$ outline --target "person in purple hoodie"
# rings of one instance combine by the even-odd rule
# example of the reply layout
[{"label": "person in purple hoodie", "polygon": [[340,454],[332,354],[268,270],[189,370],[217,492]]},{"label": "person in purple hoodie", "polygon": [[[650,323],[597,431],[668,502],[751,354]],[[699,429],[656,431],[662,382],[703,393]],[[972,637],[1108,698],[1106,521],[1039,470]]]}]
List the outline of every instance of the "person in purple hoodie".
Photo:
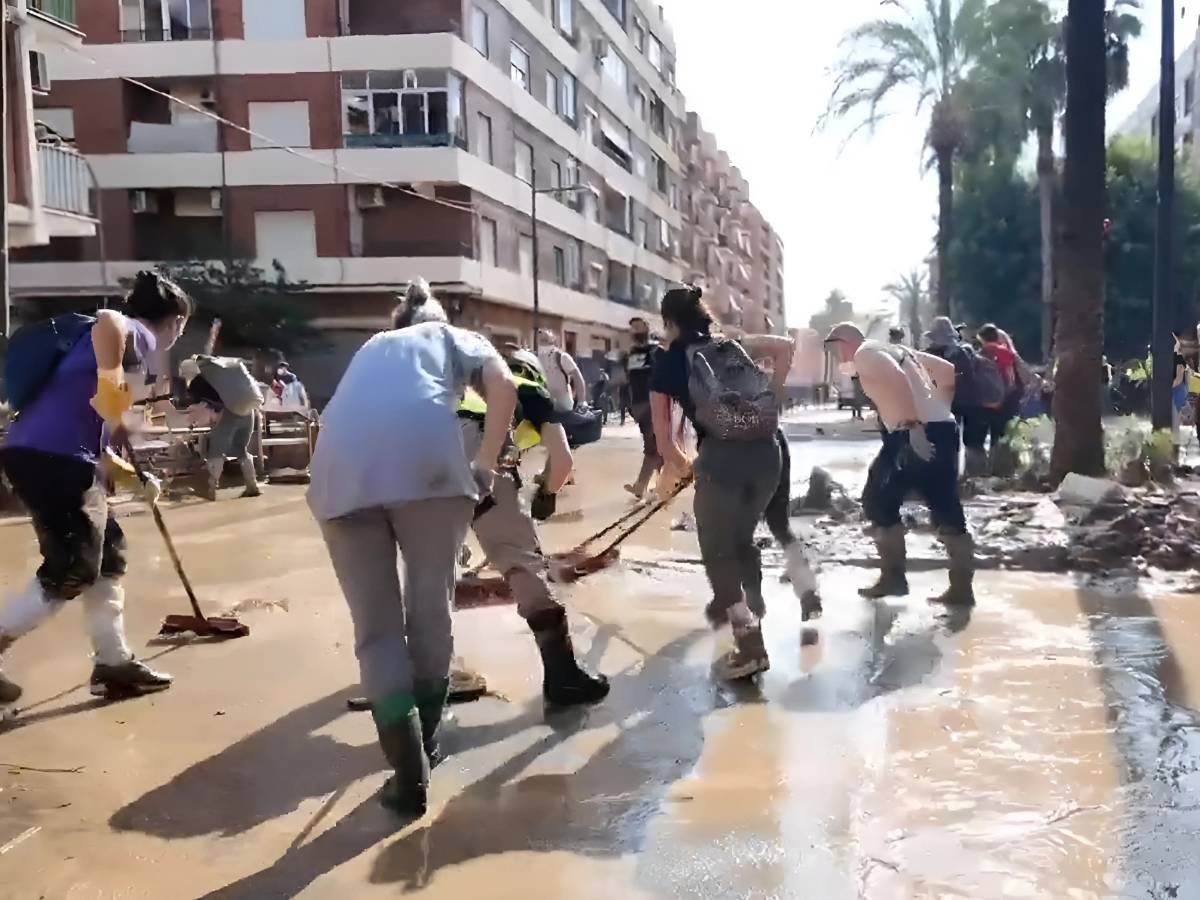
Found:
[{"label": "person in purple hoodie", "polygon": [[[157,500],[159,485],[152,477],[141,483],[112,449],[127,442],[121,418],[132,404],[126,373],[147,376],[153,353],[173,347],[193,310],[192,300],[177,285],[161,274],[142,271],[126,300],[127,314],[101,309],[94,324],[62,359],[48,381],[18,415],[0,452],[0,462],[15,492],[30,513],[43,560],[34,578],[0,607],[0,652],[47,620],[67,602],[80,599],[95,655],[90,691],[97,696],[126,696],[167,689],[173,680],[138,661],[126,643],[123,619],[124,594],[119,582],[126,569],[124,536],[108,507],[107,484],[110,478],[136,487],[149,502]],[[22,689],[0,673],[0,703],[16,703]]]}]

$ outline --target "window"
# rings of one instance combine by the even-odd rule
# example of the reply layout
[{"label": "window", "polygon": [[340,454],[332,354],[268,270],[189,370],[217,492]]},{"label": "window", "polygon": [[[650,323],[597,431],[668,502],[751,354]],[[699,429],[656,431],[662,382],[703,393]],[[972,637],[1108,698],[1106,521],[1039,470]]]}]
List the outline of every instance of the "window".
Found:
[{"label": "window", "polygon": [[573,157],[568,157],[565,172],[566,184],[570,186],[581,184],[579,166],[578,160]]},{"label": "window", "polygon": [[311,146],[308,101],[289,102],[252,102],[248,103],[249,125],[251,133],[251,149],[277,146],[306,148]]},{"label": "window", "polygon": [[584,122],[584,136],[585,142],[589,145],[595,146],[599,129],[599,117],[597,112],[590,107],[586,107]]},{"label": "window", "polygon": [[633,41],[639,52],[645,53],[646,49],[646,40],[647,32],[644,23],[640,18],[635,16],[633,22]]},{"label": "window", "polygon": [[197,39],[206,40],[212,38],[210,0],[121,0],[120,11],[120,25],[123,40],[130,42]]},{"label": "window", "polygon": [[489,58],[489,51],[488,18],[487,14],[477,7],[472,7],[470,22],[470,37],[472,47],[480,53],[485,58]]},{"label": "window", "polygon": [[652,155],[651,165],[653,170],[654,187],[657,192],[665,195],[668,191],[668,169],[665,161],[656,155]]},{"label": "window", "polygon": [[245,40],[300,40],[307,37],[307,29],[305,13],[305,0],[277,0],[271,3],[244,3],[242,9],[243,28]]},{"label": "window", "polygon": [[663,69],[664,56],[663,47],[660,41],[651,34],[649,41],[648,59],[652,66],[661,73]]},{"label": "window", "polygon": [[641,154],[635,152],[633,159],[634,164],[633,167],[634,174],[640,179],[644,181],[647,176],[647,163],[645,157]]},{"label": "window", "polygon": [[494,164],[492,121],[490,117],[482,113],[477,113],[476,142],[475,153],[482,159],[490,164]]},{"label": "window", "polygon": [[639,247],[648,248],[648,226],[646,220],[638,218],[635,223],[633,236],[634,241]]},{"label": "window", "polygon": [[306,261],[315,258],[317,253],[315,213],[311,210],[280,212],[254,212],[256,248],[256,257],[269,271],[274,260],[285,264],[291,261]]},{"label": "window", "polygon": [[425,87],[414,70],[358,73],[346,72],[342,79],[343,93],[344,133],[347,137],[347,146],[402,146],[418,144],[449,145],[451,135],[462,136],[462,83],[453,75],[446,84],[446,76],[440,73],[422,76],[437,84]]},{"label": "window", "polygon": [[[550,174],[550,187],[555,188],[562,188],[564,185],[561,164],[556,161],[551,163]],[[560,196],[558,199],[562,199]]]},{"label": "window", "polygon": [[530,59],[528,53],[513,41],[511,46],[510,59],[510,75],[513,82],[520,85],[522,89],[528,92],[530,88]]},{"label": "window", "polygon": [[552,73],[547,71],[545,77],[545,99],[547,107],[553,112],[557,114],[560,112],[560,104],[561,100],[560,91],[560,84],[558,78]]},{"label": "window", "polygon": [[669,185],[668,195],[670,207],[674,210],[679,210],[679,192],[678,185],[673,183]]},{"label": "window", "polygon": [[661,218],[658,222],[659,228],[659,246],[662,251],[669,251],[673,243],[670,226],[667,220]]},{"label": "window", "polygon": [[563,248],[556,246],[553,249],[555,283],[561,286],[566,286],[567,282],[566,254]]},{"label": "window", "polygon": [[496,221],[482,216],[479,221],[480,262],[486,265],[496,267],[497,254],[498,230]]},{"label": "window", "polygon": [[628,89],[628,69],[626,61],[618,54],[611,44],[602,62],[602,72],[605,79],[623,92]]},{"label": "window", "polygon": [[646,121],[648,105],[648,98],[645,92],[639,88],[636,90],[634,98],[634,111],[636,116],[639,121]]},{"label": "window", "polygon": [[514,171],[517,178],[528,184],[532,184],[533,174],[533,149],[531,145],[516,138],[514,142],[515,154],[515,162]]},{"label": "window", "polygon": [[560,31],[569,36],[574,35],[574,0],[552,0],[553,5],[555,25]]},{"label": "window", "polygon": [[582,253],[582,241],[575,240],[568,244],[566,258],[566,282],[568,287],[578,288],[581,281]]},{"label": "window", "polygon": [[573,124],[577,121],[577,84],[575,76],[568,72],[562,77],[561,88],[562,95],[559,110],[560,115],[565,119]]},{"label": "window", "polygon": [[599,263],[593,262],[588,266],[586,285],[587,290],[598,293],[600,290],[601,282],[605,272],[605,267]]},{"label": "window", "polygon": [[518,269],[521,274],[527,278],[531,278],[533,274],[533,248],[532,237],[528,235],[521,235],[519,238],[518,251]]},{"label": "window", "polygon": [[1184,114],[1187,115],[1191,113],[1194,106],[1195,90],[1194,75],[1189,75],[1184,82]]}]

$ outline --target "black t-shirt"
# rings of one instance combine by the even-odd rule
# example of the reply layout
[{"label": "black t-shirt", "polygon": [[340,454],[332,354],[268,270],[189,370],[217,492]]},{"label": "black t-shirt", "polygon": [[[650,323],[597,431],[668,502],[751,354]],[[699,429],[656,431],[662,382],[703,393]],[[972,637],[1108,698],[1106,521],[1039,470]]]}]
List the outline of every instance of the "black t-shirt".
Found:
[{"label": "black t-shirt", "polygon": [[546,423],[560,423],[564,414],[557,411],[547,390],[528,384],[517,384],[517,406],[513,421],[518,424],[523,421],[528,421],[539,433]]},{"label": "black t-shirt", "polygon": [[661,350],[655,355],[649,387],[649,391],[666,395],[679,403],[684,413],[696,429],[698,442],[704,437],[703,429],[695,423],[695,408],[691,398],[688,384],[690,375],[687,353],[687,347],[709,339],[698,332],[675,339],[665,350]]},{"label": "black t-shirt", "polygon": [[631,405],[648,404],[651,388],[651,380],[656,358],[662,354],[662,348],[655,343],[634,346],[630,351],[626,365],[627,370]]}]

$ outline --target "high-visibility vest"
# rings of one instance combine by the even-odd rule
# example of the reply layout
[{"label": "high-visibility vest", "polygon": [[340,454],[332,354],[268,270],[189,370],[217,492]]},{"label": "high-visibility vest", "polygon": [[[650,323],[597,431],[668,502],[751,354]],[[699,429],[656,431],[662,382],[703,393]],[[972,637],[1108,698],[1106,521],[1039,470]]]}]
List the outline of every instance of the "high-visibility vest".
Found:
[{"label": "high-visibility vest", "polygon": [[[472,388],[468,387],[458,407],[458,416],[482,421],[486,413],[487,407],[485,399]],[[512,438],[519,452],[534,448],[541,440],[540,431],[527,420],[520,420],[514,426]],[[513,379],[519,389],[523,386],[541,390],[546,390],[542,384],[513,374]]]}]

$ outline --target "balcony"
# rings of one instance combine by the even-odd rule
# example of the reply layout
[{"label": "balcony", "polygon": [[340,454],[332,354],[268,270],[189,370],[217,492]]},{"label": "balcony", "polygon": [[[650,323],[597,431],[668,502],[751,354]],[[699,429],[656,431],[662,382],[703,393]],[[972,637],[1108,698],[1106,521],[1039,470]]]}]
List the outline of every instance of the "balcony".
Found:
[{"label": "balcony", "polygon": [[74,29],[77,27],[76,0],[29,0],[29,10]]},{"label": "balcony", "polygon": [[466,142],[456,135],[448,133],[432,134],[410,133],[412,134],[344,134],[344,143],[346,148],[400,148],[423,147],[451,147],[456,146],[467,150]]},{"label": "balcony", "polygon": [[216,152],[218,148],[218,125],[216,121],[196,116],[187,121],[164,124],[135,121],[131,122],[127,147],[129,153],[161,153]]},{"label": "balcony", "polygon": [[88,218],[92,217],[91,190],[92,182],[86,162],[83,157],[71,148],[48,144],[40,144],[38,150],[43,205],[50,210]]}]

